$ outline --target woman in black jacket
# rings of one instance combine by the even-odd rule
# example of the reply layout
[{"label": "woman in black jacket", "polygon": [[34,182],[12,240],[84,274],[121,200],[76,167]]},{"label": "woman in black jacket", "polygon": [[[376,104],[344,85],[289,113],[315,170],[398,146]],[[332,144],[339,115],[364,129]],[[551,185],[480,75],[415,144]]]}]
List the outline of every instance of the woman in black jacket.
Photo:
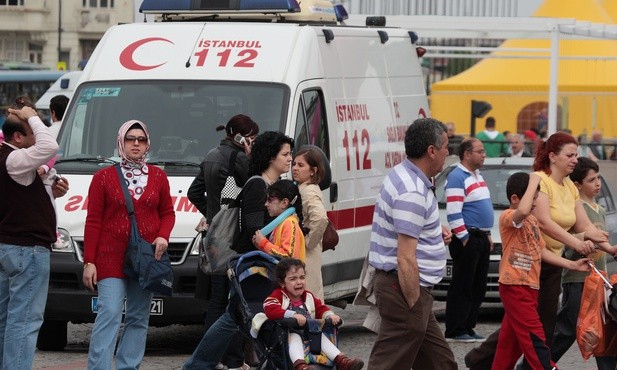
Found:
[{"label": "woman in black jacket", "polygon": [[[252,236],[260,229],[273,219],[268,215],[265,205],[267,196],[267,186],[278,180],[281,175],[289,172],[292,160],[293,140],[282,133],[269,131],[258,136],[255,141],[252,150],[249,167],[249,174],[260,176],[248,180],[243,190],[241,210],[242,226],[238,241],[234,247],[235,251],[242,254],[256,249],[252,242]],[[208,330],[189,359],[185,362],[183,369],[187,370],[208,369],[216,368],[228,344],[234,341],[233,335],[238,333],[238,328],[228,308],[223,314]]]},{"label": "woman in black jacket", "polygon": [[[259,131],[258,125],[249,117],[245,115],[234,115],[225,126],[217,126],[216,131],[225,130],[226,136],[216,148],[210,150],[201,164],[199,173],[192,183],[187,193],[189,199],[205,217],[205,224],[209,225],[222,206],[232,201],[237,195],[249,176],[249,158],[252,143]],[[198,267],[195,294],[196,298],[208,300],[208,308],[204,319],[205,332],[223,314],[228,303],[229,289],[229,279],[224,275],[206,275]],[[244,363],[244,354],[242,336],[238,335],[231,343],[222,362],[231,369],[241,367]],[[207,232],[207,226],[202,232]]]}]

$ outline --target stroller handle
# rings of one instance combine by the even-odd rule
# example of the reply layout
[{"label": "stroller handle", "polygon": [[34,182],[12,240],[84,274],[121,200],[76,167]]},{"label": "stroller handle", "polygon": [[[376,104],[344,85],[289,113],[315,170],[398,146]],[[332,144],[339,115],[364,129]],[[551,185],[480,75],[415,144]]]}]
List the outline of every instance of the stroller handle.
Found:
[{"label": "stroller handle", "polygon": [[[278,320],[275,321],[281,325],[281,326],[292,329],[302,329],[307,325],[303,326],[299,326],[295,318],[291,317],[289,318],[286,318]],[[333,324],[331,319],[328,317],[324,319],[311,319],[314,321],[322,321],[327,325],[335,327],[338,327],[342,325],[342,320],[336,325]]]}]

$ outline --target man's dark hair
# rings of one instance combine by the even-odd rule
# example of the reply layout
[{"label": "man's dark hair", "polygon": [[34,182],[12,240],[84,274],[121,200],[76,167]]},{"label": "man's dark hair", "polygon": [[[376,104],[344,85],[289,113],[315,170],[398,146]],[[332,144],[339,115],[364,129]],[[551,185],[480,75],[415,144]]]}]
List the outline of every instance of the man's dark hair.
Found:
[{"label": "man's dark hair", "polygon": [[513,194],[517,195],[518,199],[522,198],[526,191],[529,183],[529,174],[525,172],[518,172],[513,174],[508,178],[506,188],[506,192],[509,202]]},{"label": "man's dark hair", "polygon": [[442,134],[447,132],[447,128],[441,121],[431,118],[418,118],[407,129],[405,137],[405,150],[407,157],[415,159],[423,157],[426,154],[428,147],[432,145],[438,148],[442,148],[445,142],[442,137]]},{"label": "man's dark hair", "polygon": [[598,164],[594,161],[586,157],[579,157],[576,165],[573,171],[569,176],[572,181],[581,184],[586,176],[587,176],[590,170],[594,170],[596,173],[599,172],[599,168]]},{"label": "man's dark hair", "polygon": [[[28,123],[21,120],[13,114],[8,113],[8,109],[7,111],[4,124],[2,126],[2,131],[7,142],[11,142],[15,133],[18,132],[26,137],[28,135],[26,125],[27,127]],[[26,96],[18,96],[15,101],[9,108],[15,109],[19,110],[26,106],[36,109],[34,105],[30,99]]]},{"label": "man's dark hair", "polygon": [[282,285],[284,283],[287,272],[293,268],[301,268],[305,269],[305,264],[301,260],[293,258],[284,258],[278,262],[275,268],[275,274],[277,282]]},{"label": "man's dark hair", "polygon": [[485,122],[485,127],[490,128],[494,128],[495,126],[495,121],[494,117],[488,117]]},{"label": "man's dark hair", "polygon": [[50,99],[50,111],[53,112],[58,120],[62,120],[68,104],[69,100],[69,98],[64,95],[57,95]]},{"label": "man's dark hair", "polygon": [[473,149],[473,143],[479,139],[472,138],[468,138],[464,140],[460,143],[458,155],[461,162],[464,158],[464,153]]}]

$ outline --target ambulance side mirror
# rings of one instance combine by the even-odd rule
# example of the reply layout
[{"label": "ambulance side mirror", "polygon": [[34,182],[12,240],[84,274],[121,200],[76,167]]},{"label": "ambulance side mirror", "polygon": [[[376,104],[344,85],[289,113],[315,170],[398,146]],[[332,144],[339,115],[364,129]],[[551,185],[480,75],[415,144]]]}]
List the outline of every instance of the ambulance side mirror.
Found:
[{"label": "ambulance side mirror", "polygon": [[330,203],[335,203],[338,199],[338,186],[336,182],[332,182],[329,189],[330,189]]}]

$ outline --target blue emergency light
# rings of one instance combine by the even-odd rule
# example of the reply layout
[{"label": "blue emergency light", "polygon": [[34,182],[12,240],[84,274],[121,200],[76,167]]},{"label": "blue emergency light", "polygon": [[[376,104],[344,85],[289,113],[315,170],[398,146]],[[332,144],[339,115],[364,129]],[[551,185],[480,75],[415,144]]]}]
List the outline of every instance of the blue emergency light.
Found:
[{"label": "blue emergency light", "polygon": [[196,14],[206,14],[220,12],[294,12],[300,12],[300,7],[296,0],[178,0],[174,1],[166,0],[144,0],[139,9],[141,13],[150,14],[185,14],[189,13]]},{"label": "blue emergency light", "polygon": [[334,5],[334,9],[337,21],[340,22],[349,18],[348,13],[342,4],[336,4],[338,5]]}]

